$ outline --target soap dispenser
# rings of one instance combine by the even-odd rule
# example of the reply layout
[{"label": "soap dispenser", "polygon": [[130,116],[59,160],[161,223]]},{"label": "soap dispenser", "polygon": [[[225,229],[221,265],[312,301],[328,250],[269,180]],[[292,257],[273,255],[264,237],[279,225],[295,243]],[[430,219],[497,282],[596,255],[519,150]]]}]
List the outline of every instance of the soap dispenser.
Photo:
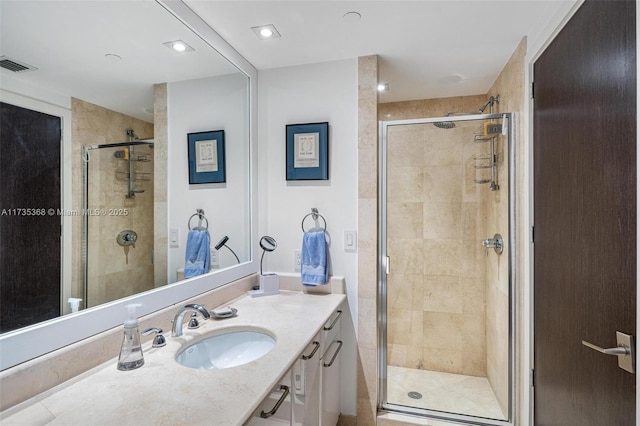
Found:
[{"label": "soap dispenser", "polygon": [[128,317],[124,324],[124,336],[117,366],[118,370],[126,371],[136,369],[142,366],[144,362],[140,336],[138,328],[138,320],[134,313],[137,307],[142,306],[139,304],[130,304],[126,306],[128,313]]}]

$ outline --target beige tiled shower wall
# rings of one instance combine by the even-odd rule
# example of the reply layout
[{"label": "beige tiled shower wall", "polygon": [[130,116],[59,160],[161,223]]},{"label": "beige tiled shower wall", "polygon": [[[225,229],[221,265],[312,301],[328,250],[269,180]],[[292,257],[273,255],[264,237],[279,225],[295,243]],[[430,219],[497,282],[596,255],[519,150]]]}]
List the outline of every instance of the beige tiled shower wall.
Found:
[{"label": "beige tiled shower wall", "polygon": [[168,274],[168,185],[167,177],[168,159],[168,90],[167,83],[160,83],[154,85],[154,161],[154,282],[155,287],[160,287],[174,281],[169,279]]},{"label": "beige tiled shower wall", "polygon": [[[92,149],[92,168],[96,173],[90,183],[91,199],[95,201],[89,207],[106,210],[102,214],[89,217],[90,237],[89,245],[94,249],[89,251],[91,266],[90,273],[96,285],[89,294],[93,296],[89,301],[90,306],[110,300],[153,288],[153,268],[151,262],[151,251],[153,247],[153,162],[138,162],[135,166],[138,173],[149,173],[149,180],[136,182],[136,187],[146,191],[137,195],[135,199],[127,199],[128,182],[117,178],[123,173],[128,173],[128,161]],[[82,212],[82,174],[83,162],[81,154],[83,145],[108,144],[127,141],[126,129],[131,128],[141,139],[153,137],[153,124],[78,99],[72,98],[72,150],[73,154],[72,189],[72,207],[75,211]],[[82,298],[82,214],[72,218],[72,234],[74,250],[72,256],[72,296]],[[139,233],[135,248],[131,246],[127,252],[115,242],[118,231],[131,229]],[[140,155],[145,155],[151,160],[154,151],[145,146],[138,149]]]},{"label": "beige tiled shower wall", "polygon": [[[389,129],[387,180],[387,250],[391,260],[391,272],[388,278],[388,365],[478,376],[486,376],[485,303],[485,276],[486,264],[480,243],[483,235],[479,208],[480,194],[485,187],[475,183],[475,178],[483,178],[484,169],[476,169],[476,156],[483,153],[484,147],[474,143],[474,132],[481,126],[476,122],[458,122],[454,129],[442,129],[430,124],[394,126]],[[406,102],[380,105],[379,118],[402,119],[441,116],[450,111],[475,111],[487,100],[484,96],[467,97]]]},{"label": "beige tiled shower wall", "polygon": [[[507,255],[497,256],[492,253],[487,264],[487,316],[486,320],[487,336],[487,377],[505,414],[509,404],[509,359],[508,355],[509,343],[509,332],[508,323],[503,320],[509,316],[509,265]],[[522,118],[520,112],[524,110],[524,60],[526,52],[526,38],[523,38],[489,92],[489,96],[500,96],[500,103],[495,107],[495,112],[517,112],[516,128],[516,169],[514,174],[522,187],[524,180],[522,160],[526,157],[526,150],[520,130]],[[499,167],[498,174],[500,189],[489,198],[485,198],[481,208],[486,220],[486,235],[491,236],[498,231],[506,241],[509,235],[509,210],[508,199],[509,189],[507,173],[508,157],[507,137],[501,137],[497,150]],[[522,296],[518,289],[523,288],[516,282],[514,286],[516,297],[516,312],[522,312],[520,300]],[[514,201],[516,213],[522,212],[523,197],[517,197]],[[512,247],[506,245],[505,250],[516,250],[517,257],[523,254],[522,246]],[[523,261],[518,257],[517,264],[522,265]]]}]

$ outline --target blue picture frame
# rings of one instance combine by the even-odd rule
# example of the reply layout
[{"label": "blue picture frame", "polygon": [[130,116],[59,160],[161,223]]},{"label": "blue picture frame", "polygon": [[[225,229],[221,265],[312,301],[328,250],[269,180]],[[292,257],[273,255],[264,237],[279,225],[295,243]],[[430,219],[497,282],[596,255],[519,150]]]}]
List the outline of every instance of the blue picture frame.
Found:
[{"label": "blue picture frame", "polygon": [[286,181],[312,180],[329,180],[329,122],[320,122],[318,123],[296,124],[286,125]]},{"label": "blue picture frame", "polygon": [[226,181],[225,154],[225,134],[224,130],[216,130],[188,134],[188,156],[189,184],[223,183]]}]

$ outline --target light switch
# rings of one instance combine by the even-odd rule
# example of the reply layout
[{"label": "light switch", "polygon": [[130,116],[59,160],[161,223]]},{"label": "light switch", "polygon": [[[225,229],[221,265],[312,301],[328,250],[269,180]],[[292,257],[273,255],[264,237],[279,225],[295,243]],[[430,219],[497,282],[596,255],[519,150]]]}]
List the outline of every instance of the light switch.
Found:
[{"label": "light switch", "polygon": [[357,250],[357,234],[355,230],[345,230],[344,233],[344,248],[345,252],[356,252]]},{"label": "light switch", "polygon": [[169,246],[172,248],[179,248],[179,229],[170,229],[169,232]]}]

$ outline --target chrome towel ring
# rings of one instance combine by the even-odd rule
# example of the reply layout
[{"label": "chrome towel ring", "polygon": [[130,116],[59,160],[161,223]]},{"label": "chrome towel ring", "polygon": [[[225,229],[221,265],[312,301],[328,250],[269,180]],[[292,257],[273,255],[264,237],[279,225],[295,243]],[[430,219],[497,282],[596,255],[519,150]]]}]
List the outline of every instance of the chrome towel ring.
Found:
[{"label": "chrome towel ring", "polygon": [[208,221],[204,214],[204,210],[202,209],[196,209],[196,213],[191,216],[190,217],[188,221],[188,229],[191,230],[196,229],[192,228],[190,224],[192,219],[197,216],[198,218],[198,224],[196,228],[202,228],[202,223],[203,219],[205,221],[205,225],[204,229],[208,231]]},{"label": "chrome towel ring", "polygon": [[316,222],[316,226],[319,227],[318,224],[318,218],[321,218],[324,224],[322,228],[322,230],[326,231],[327,224],[325,218],[320,214],[319,213],[317,208],[311,208],[311,213],[306,214],[303,218],[302,221],[301,225],[302,229],[303,232],[307,232],[304,227],[304,221],[310,216],[312,216],[313,220]]}]

